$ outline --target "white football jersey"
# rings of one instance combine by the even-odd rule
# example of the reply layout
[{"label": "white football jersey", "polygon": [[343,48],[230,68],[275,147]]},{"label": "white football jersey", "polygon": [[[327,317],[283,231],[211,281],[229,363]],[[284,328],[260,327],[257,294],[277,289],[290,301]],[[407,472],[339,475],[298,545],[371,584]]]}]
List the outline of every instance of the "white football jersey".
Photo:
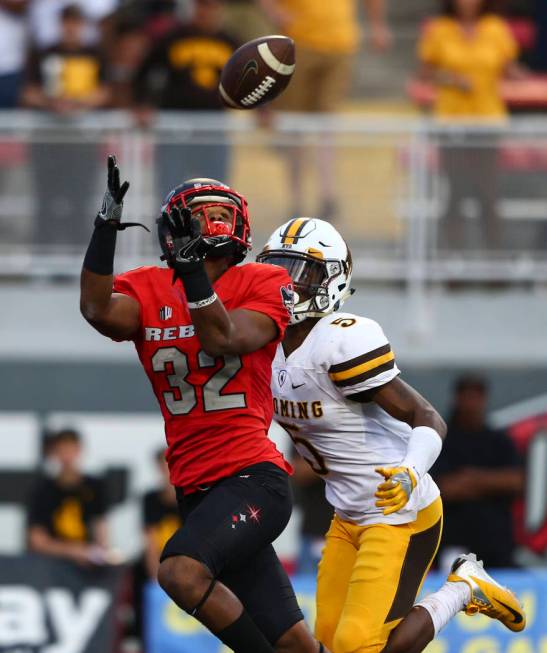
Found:
[{"label": "white football jersey", "polygon": [[399,465],[405,457],[411,429],[409,425],[391,416],[374,402],[362,403],[352,401],[346,397],[386,384],[399,374],[392,349],[381,327],[372,320],[347,313],[338,312],[328,315],[317,322],[301,346],[287,358],[280,343],[272,368],[272,389],[274,400],[274,418],[289,434],[299,452],[324,479],[326,484],[326,498],[340,517],[362,525],[377,523],[401,524],[415,521],[418,511],[432,503],[440,492],[428,473],[419,481],[407,505],[397,513],[387,516],[375,504],[375,490],[383,479],[374,468]]}]

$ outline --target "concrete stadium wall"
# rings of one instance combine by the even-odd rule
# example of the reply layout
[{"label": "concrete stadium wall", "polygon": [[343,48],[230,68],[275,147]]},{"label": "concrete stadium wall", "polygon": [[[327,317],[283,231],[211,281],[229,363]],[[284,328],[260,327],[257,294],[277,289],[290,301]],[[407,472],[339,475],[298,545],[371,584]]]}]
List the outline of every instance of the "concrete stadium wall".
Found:
[{"label": "concrete stadium wall", "polygon": [[[122,412],[146,411],[157,412],[157,405],[147,378],[138,363],[121,362],[117,363],[80,361],[44,361],[35,363],[23,360],[1,362],[0,389],[0,411],[33,411],[43,414],[53,411]],[[528,399],[547,392],[547,367],[498,367],[481,368],[491,385],[491,408],[495,410],[522,400]],[[404,359],[400,364],[403,371],[403,378],[418,389],[445,415],[449,409],[449,398],[453,381],[461,372],[476,368],[470,364],[463,366],[442,366],[420,367],[405,364]]]}]

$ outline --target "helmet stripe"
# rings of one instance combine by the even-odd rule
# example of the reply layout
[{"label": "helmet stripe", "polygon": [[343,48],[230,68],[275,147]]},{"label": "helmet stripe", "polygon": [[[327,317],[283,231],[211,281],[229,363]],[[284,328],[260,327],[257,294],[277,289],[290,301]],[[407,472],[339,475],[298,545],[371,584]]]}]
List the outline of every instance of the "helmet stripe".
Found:
[{"label": "helmet stripe", "polygon": [[282,244],[288,245],[289,244],[295,244],[295,241],[303,229],[307,221],[307,218],[297,218],[289,223],[289,224],[283,235]]}]

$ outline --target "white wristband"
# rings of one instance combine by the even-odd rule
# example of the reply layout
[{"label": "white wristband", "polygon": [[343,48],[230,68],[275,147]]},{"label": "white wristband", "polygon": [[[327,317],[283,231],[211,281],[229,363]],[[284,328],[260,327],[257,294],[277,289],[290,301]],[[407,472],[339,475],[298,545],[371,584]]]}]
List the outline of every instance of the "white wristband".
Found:
[{"label": "white wristband", "polygon": [[406,456],[401,465],[412,469],[419,481],[430,469],[440,454],[442,447],[442,439],[435,429],[425,426],[418,426],[413,429],[408,442],[407,452]]},{"label": "white wristband", "polygon": [[210,297],[196,302],[188,302],[187,304],[189,309],[194,310],[203,308],[208,306],[215,302],[218,298],[215,292]]}]

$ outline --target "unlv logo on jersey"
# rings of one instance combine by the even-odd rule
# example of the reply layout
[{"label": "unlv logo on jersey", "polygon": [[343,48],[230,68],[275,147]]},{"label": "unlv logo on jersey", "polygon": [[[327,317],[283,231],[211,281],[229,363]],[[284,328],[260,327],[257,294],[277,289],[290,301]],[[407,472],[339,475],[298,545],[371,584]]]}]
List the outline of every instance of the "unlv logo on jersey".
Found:
[{"label": "unlv logo on jersey", "polygon": [[159,313],[160,320],[164,321],[168,320],[172,317],[173,311],[172,307],[168,306],[162,306],[164,307],[160,308]]}]

